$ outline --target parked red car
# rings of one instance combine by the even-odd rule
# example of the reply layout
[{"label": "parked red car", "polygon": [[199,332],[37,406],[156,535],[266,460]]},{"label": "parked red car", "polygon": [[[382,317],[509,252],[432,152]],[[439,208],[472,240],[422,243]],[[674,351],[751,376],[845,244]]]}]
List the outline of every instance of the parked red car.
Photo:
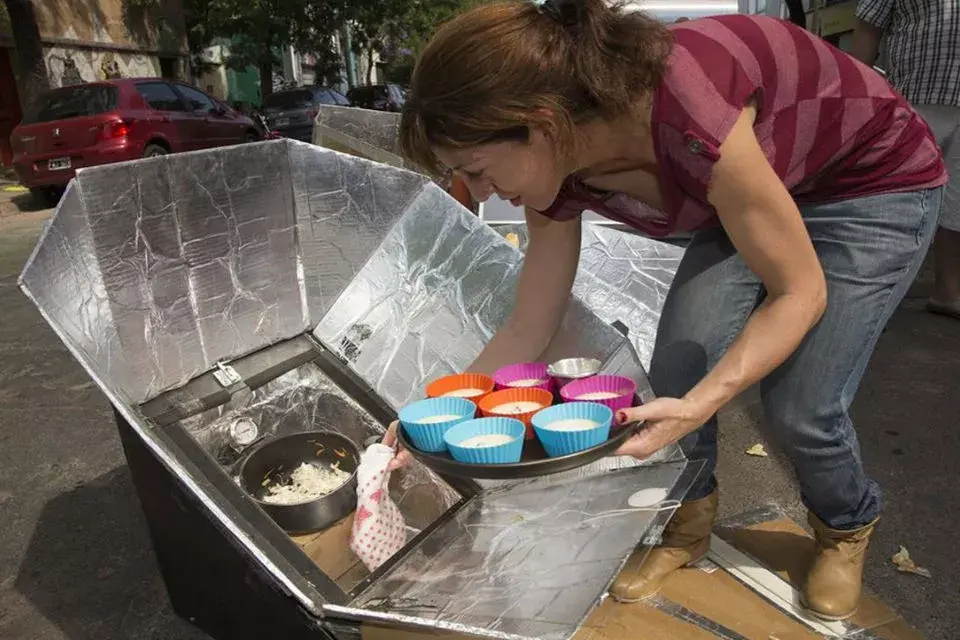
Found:
[{"label": "parked red car", "polygon": [[183,83],[156,78],[115,80],[70,86],[53,90],[42,96],[12,133],[13,164],[21,183],[40,199],[49,202],[75,175],[76,169],[166,154],[235,144],[259,140],[263,136],[252,120],[196,88]]}]

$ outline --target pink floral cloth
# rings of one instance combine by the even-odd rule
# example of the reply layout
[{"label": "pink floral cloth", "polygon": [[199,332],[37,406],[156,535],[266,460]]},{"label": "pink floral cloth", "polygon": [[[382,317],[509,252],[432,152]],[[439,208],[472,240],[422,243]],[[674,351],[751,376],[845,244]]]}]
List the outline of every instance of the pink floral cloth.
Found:
[{"label": "pink floral cloth", "polygon": [[406,541],[405,522],[396,504],[390,499],[388,487],[390,474],[386,467],[396,452],[390,447],[376,442],[362,453],[357,473],[358,484],[357,493],[358,502],[351,535],[350,548],[371,572],[401,549]]}]

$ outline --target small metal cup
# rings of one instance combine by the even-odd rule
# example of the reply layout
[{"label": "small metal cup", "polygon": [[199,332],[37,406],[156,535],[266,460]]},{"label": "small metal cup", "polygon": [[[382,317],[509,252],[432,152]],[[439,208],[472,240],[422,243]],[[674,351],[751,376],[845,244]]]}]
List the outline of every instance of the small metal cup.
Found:
[{"label": "small metal cup", "polygon": [[548,374],[556,380],[558,389],[572,381],[599,374],[602,364],[599,360],[591,358],[567,358],[555,362],[549,365],[547,370]]}]

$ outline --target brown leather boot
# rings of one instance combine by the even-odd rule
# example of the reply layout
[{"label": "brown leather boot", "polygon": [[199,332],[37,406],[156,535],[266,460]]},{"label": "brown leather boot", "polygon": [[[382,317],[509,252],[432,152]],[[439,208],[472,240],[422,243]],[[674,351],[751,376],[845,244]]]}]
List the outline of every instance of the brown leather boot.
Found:
[{"label": "brown leather boot", "polygon": [[701,499],[682,503],[665,528],[660,546],[653,548],[639,567],[631,568],[638,555],[646,550],[637,552],[615,581],[610,590],[610,594],[616,601],[626,603],[641,601],[655,595],[661,590],[664,580],[671,572],[701,559],[709,550],[710,536],[717,512],[719,491],[715,489],[711,494]]},{"label": "brown leather boot", "polygon": [[866,550],[877,521],[855,530],[844,531],[828,528],[815,514],[809,513],[808,520],[814,531],[817,544],[817,555],[809,572],[802,590],[801,601],[804,607],[817,617],[832,621],[847,619],[855,613],[859,604]]}]

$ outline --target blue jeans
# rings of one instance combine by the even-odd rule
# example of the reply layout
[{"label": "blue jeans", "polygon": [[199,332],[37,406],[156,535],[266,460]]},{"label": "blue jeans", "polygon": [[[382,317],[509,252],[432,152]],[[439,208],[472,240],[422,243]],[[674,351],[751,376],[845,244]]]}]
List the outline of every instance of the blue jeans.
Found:
[{"label": "blue jeans", "polygon": [[[858,440],[848,413],[867,364],[882,331],[918,273],[936,229],[943,193],[942,188],[881,195],[799,207],[827,278],[828,300],[825,314],[791,357],[759,384],[768,436],[788,456],[796,473],[805,506],[831,528],[849,531],[872,522],[880,513],[880,487],[864,474]],[[686,252],[663,308],[650,373],[651,384],[658,397],[682,397],[717,363],[766,294],[763,285],[747,267],[720,227],[697,232]],[[683,439],[681,445],[689,458],[706,460],[706,469],[687,495],[688,501],[704,497],[716,488],[717,420],[714,415],[702,428]]]}]

